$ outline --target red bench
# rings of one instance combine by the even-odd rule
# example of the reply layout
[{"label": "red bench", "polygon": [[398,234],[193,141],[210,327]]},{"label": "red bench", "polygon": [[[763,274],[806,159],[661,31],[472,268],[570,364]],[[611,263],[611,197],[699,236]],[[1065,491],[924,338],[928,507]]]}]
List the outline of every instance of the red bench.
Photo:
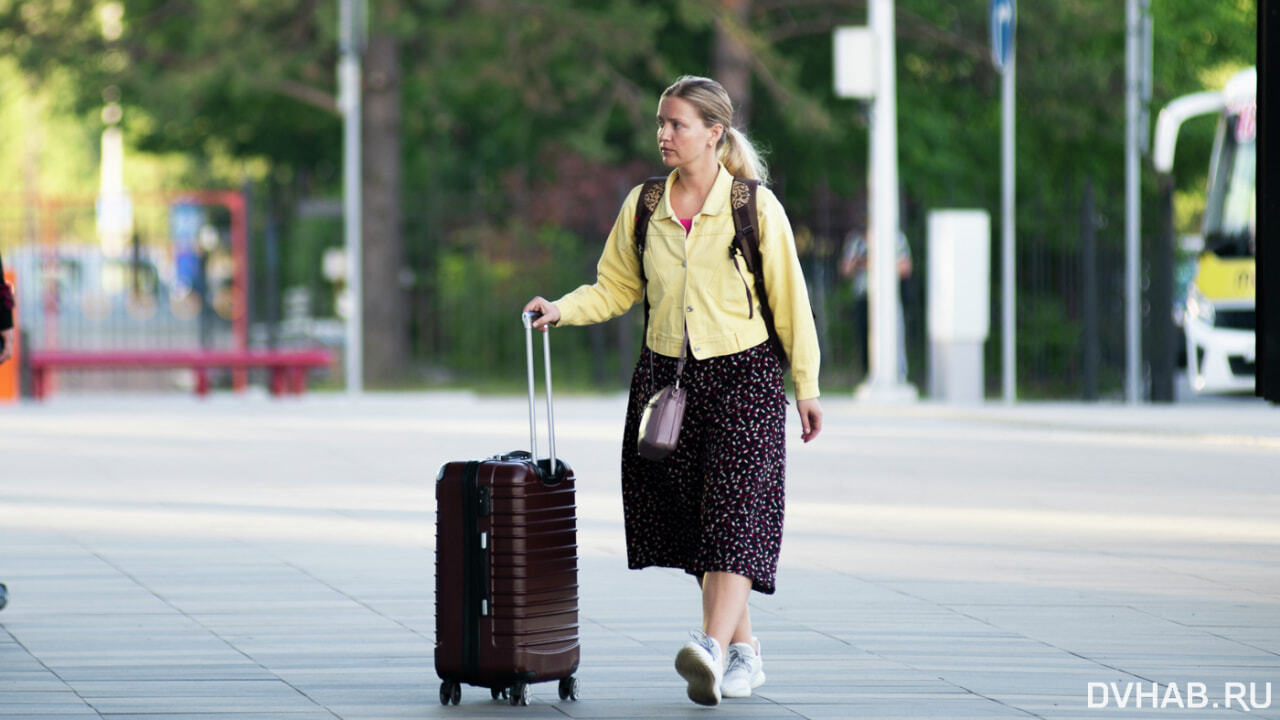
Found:
[{"label": "red bench", "polygon": [[27,352],[35,399],[43,399],[48,392],[48,373],[59,369],[159,369],[192,368],[196,374],[196,394],[203,397],[209,390],[209,370],[213,368],[239,369],[266,368],[270,374],[270,390],[273,395],[300,394],[306,391],[307,371],[312,368],[332,366],[333,354],[327,350],[290,350],[268,351],[208,350],[172,351],[118,350],[32,350]]}]

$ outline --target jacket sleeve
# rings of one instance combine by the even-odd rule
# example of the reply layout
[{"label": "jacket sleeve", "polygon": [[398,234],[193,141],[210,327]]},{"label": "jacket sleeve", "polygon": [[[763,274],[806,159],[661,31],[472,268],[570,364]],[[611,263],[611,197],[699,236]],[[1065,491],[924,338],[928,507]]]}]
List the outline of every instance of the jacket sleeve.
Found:
[{"label": "jacket sleeve", "polygon": [[797,401],[819,397],[820,348],[806,283],[798,256],[791,226],[780,203],[771,191],[763,187],[758,190],[758,214],[760,226],[760,245],[766,293],[774,318],[775,328],[791,363],[791,370]]},{"label": "jacket sleeve", "polygon": [[629,193],[614,223],[597,266],[597,278],[595,284],[583,285],[554,302],[561,314],[560,325],[585,325],[601,322],[621,315],[642,298],[644,288],[641,280],[639,260],[636,253],[633,229],[636,207],[641,186],[637,186]]}]

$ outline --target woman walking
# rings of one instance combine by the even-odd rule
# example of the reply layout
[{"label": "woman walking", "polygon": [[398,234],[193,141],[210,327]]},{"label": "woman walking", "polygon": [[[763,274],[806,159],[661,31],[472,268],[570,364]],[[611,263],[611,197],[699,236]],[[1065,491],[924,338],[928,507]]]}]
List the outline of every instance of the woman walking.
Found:
[{"label": "woman walking", "polygon": [[[643,185],[627,196],[598,263],[597,280],[551,302],[536,296],[524,309],[542,313],[533,326],[592,324],[616,317],[644,298],[649,310],[644,346],[632,377],[622,451],[622,484],[629,567],[674,566],[696,576],[701,584],[703,625],[677,654],[675,667],[688,683],[688,697],[701,705],[717,705],[722,697],[748,697],[765,679],[759,641],[754,637],[748,606],[750,591],[773,594],[783,526],[785,458],[784,363],[790,362],[805,443],[821,431],[822,412],[818,399],[819,347],[808,296],[787,217],[776,197],[764,186],[768,173],[749,140],[732,125],[733,107],[726,90],[712,79],[684,76],[662,93],[657,114],[657,144],[665,166],[672,168],[659,199],[650,191],[651,214],[642,258],[637,251],[634,227]],[[645,403],[656,390],[674,382],[681,363],[680,382],[689,397],[677,448],[663,460],[653,461],[638,455],[637,436]],[[735,232],[733,210],[745,188],[733,178],[759,179],[755,225],[766,299],[756,297],[753,271],[733,252]],[[767,302],[784,358],[769,342],[770,330],[760,308]]]}]

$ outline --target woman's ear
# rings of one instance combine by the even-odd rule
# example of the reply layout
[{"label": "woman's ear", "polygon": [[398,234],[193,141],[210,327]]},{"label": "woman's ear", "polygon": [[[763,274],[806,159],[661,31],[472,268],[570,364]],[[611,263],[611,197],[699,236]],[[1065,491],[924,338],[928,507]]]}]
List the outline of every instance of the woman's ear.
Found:
[{"label": "woman's ear", "polygon": [[717,123],[711,127],[713,144],[712,147],[718,147],[724,138],[726,130],[724,125]]}]

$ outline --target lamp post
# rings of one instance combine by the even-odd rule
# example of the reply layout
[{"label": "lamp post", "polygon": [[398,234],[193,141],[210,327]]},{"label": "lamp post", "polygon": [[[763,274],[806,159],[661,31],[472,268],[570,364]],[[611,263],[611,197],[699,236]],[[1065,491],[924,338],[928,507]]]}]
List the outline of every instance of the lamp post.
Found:
[{"label": "lamp post", "polygon": [[[1126,202],[1125,225],[1125,301],[1126,352],[1125,392],[1127,403],[1136,404],[1142,400],[1143,390],[1141,367],[1141,331],[1142,299],[1140,268],[1141,259],[1140,236],[1141,212],[1139,158],[1147,142],[1147,118],[1146,103],[1150,100],[1151,44],[1151,27],[1148,0],[1126,0],[1126,98],[1125,191]],[[1167,318],[1154,318],[1159,322],[1168,322]]]},{"label": "lamp post", "polygon": [[362,235],[361,70],[360,56],[363,42],[363,0],[340,0],[340,57],[338,69],[339,91],[339,104],[343,118],[343,168],[344,234],[348,296],[345,344],[345,363],[346,387],[349,395],[358,396],[363,392],[363,305],[362,282]]},{"label": "lamp post", "polygon": [[868,271],[869,369],[868,377],[855,393],[859,399],[875,402],[898,402],[914,400],[917,396],[916,390],[898,375],[903,360],[898,343],[899,325],[898,305],[897,242],[899,236],[895,45],[895,0],[871,0],[868,5],[868,28],[838,28],[834,37],[836,92],[838,96],[865,98],[871,101],[869,189],[869,224],[867,236]]}]

